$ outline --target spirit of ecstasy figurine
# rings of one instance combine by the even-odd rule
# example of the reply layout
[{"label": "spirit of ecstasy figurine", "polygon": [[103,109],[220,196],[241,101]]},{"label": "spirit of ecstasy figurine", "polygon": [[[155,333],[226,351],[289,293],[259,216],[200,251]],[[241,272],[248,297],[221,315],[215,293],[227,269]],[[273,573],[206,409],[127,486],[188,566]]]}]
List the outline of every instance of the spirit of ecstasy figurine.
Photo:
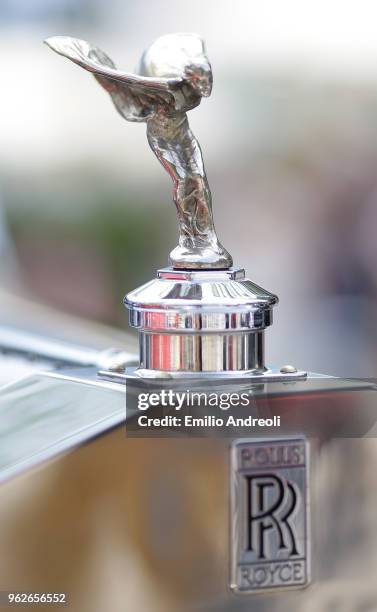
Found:
[{"label": "spirit of ecstasy figurine", "polygon": [[147,123],[148,141],[154,153],[172,178],[179,223],[179,244],[170,255],[171,267],[158,271],[157,278],[125,296],[125,304],[130,311],[130,325],[139,330],[140,350],[140,366],[135,374],[146,377],[172,377],[224,375],[274,379],[304,377],[305,373],[289,367],[274,371],[264,365],[264,330],[272,323],[272,308],[278,301],[277,297],[246,279],[244,269],[232,268],[232,258],[219,242],[214,227],[210,192],[199,145],[190,129],[186,113],[200,103],[202,97],[211,95],[212,73],[202,40],[196,34],[170,34],[157,39],[142,56],[137,75],[120,71],[103,51],[82,40],[61,36],[49,38],[46,42],[49,47],[92,73],[110,95],[118,111],[126,120]]},{"label": "spirit of ecstasy figurine", "polygon": [[110,95],[117,110],[127,121],[146,122],[148,142],[156,156],[174,181],[174,200],[178,211],[179,229],[179,244],[169,256],[174,268],[207,269],[230,268],[233,259],[220,243],[216,234],[212,214],[211,195],[204,167],[200,146],[189,126],[186,112],[199,105],[202,97],[210,96],[212,87],[212,70],[206,55],[203,41],[194,34],[174,34],[164,36],[156,40],[142,56],[138,74],[132,74],[118,70],[112,60],[101,50],[80,39],[58,36],[45,40],[49,47],[92,73],[98,81]]}]

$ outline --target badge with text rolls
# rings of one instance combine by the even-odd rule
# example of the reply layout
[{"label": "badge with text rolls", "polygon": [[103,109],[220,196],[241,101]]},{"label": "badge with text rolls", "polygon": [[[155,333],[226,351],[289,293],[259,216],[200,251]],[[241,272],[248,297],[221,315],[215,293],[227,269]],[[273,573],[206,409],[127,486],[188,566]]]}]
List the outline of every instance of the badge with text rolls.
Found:
[{"label": "badge with text rolls", "polygon": [[309,508],[308,489],[309,467],[309,447],[306,438],[298,437],[287,439],[275,439],[259,441],[249,439],[241,439],[234,442],[231,451],[231,571],[230,586],[236,594],[246,594],[292,588],[301,588],[307,586],[310,581],[309,535]]}]

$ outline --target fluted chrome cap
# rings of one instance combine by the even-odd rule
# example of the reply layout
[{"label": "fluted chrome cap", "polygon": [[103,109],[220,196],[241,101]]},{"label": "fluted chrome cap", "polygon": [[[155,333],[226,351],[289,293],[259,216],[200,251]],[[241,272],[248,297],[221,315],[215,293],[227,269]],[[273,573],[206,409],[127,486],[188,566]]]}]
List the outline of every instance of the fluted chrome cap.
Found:
[{"label": "fluted chrome cap", "polygon": [[278,301],[278,297],[247,280],[243,269],[200,271],[177,270],[169,268],[159,271],[156,279],[129,293],[124,301],[129,311],[130,325],[139,330],[140,346],[140,366],[143,370],[175,373],[243,371],[260,372],[265,371],[264,356],[264,329],[272,323],[272,308]]},{"label": "fluted chrome cap", "polygon": [[278,301],[277,297],[245,278],[244,269],[234,269],[219,271],[190,271],[167,268],[158,271],[157,278],[131,292],[125,297],[124,302],[130,312],[130,326],[147,331],[191,333],[200,332],[234,332],[262,330],[272,323],[272,308]]}]

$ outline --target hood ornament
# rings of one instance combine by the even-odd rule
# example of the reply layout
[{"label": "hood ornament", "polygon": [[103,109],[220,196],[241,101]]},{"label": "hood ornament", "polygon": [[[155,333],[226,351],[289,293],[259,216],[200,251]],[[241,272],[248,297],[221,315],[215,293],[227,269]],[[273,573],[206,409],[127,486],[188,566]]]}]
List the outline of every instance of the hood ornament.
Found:
[{"label": "hood ornament", "polygon": [[117,69],[112,60],[100,49],[83,40],[61,36],[49,38],[45,42],[52,49],[92,73],[103,88],[109,93],[116,108],[127,121],[146,122],[148,142],[154,154],[173,180],[173,198],[177,208],[179,228],[179,245],[170,253],[170,261],[174,268],[195,269],[226,269],[232,266],[232,258],[220,243],[215,230],[212,211],[211,194],[206,175],[200,146],[190,128],[186,113],[200,104],[202,97],[210,96],[212,87],[212,70],[206,54],[203,41],[196,34],[171,34],[157,39],[142,56],[138,74],[127,73]]},{"label": "hood ornament", "polygon": [[136,374],[148,377],[214,376],[227,374],[232,377],[246,375],[255,378],[295,378],[305,376],[304,372],[292,371],[275,373],[264,365],[264,331],[272,322],[272,309],[279,298],[245,278],[244,270],[233,268],[232,258],[218,240],[214,225],[210,192],[199,144],[188,125],[187,112],[200,104],[202,98],[210,95],[212,87],[212,72],[203,41],[196,34],[183,34],[162,35],[143,53],[137,74],[120,71],[103,51],[83,40],[61,36],[49,38],[45,42],[52,49],[90,72],[110,95],[117,110],[126,120],[147,123],[147,139],[154,153],[173,180],[173,198],[177,208],[179,229],[179,244],[170,254],[171,267],[158,271],[157,278],[128,294],[124,301],[130,312],[130,325],[139,330],[140,346],[140,365]]}]

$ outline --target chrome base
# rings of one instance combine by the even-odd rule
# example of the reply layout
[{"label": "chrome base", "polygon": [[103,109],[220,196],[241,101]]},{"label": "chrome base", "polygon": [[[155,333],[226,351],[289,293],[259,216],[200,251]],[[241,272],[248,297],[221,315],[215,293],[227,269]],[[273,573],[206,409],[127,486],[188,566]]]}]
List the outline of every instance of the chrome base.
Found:
[{"label": "chrome base", "polygon": [[244,269],[190,271],[168,268],[158,271],[157,278],[128,294],[125,299],[125,304],[129,310],[129,323],[139,331],[140,367],[142,371],[159,371],[178,376],[185,376],[194,373],[215,373],[241,372],[263,374],[266,369],[264,359],[264,330],[272,324],[272,309],[278,300],[276,296],[246,279]]},{"label": "chrome base", "polygon": [[190,373],[203,372],[253,371],[264,372],[264,331],[256,332],[232,334],[155,334],[144,332],[139,332],[140,346],[140,368],[154,371],[158,370],[178,373],[182,371]]}]

